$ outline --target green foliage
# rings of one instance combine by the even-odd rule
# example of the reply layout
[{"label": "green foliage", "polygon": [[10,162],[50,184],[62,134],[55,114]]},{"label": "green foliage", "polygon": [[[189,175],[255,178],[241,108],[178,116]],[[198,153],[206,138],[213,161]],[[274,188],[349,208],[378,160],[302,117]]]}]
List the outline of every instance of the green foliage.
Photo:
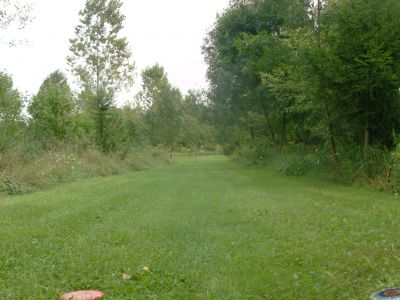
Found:
[{"label": "green foliage", "polygon": [[0,153],[6,149],[11,147],[17,138],[20,134],[22,129],[24,128],[21,114],[23,103],[23,98],[21,94],[13,87],[13,82],[11,77],[7,74],[3,72],[0,72]]},{"label": "green foliage", "polygon": [[314,175],[321,174],[324,166],[322,165],[320,156],[316,154],[312,154],[309,152],[298,152],[298,151],[283,155],[276,161],[274,167],[277,172],[284,175],[289,176],[293,176]]},{"label": "green foliage", "polygon": [[184,97],[182,105],[183,114],[182,119],[182,131],[180,143],[191,151],[198,149],[204,148],[208,150],[212,150],[215,149],[216,141],[216,135],[215,128],[212,123],[210,109],[208,105],[206,97],[203,91],[189,90],[187,95]]},{"label": "green foliage", "polygon": [[[254,140],[268,140],[264,146],[275,151],[277,161],[282,160],[283,173],[303,175],[309,170],[317,170],[313,163],[314,151],[330,157],[332,163],[325,164],[336,171],[336,178],[344,177],[353,181],[382,181],[389,162],[387,153],[394,147],[392,132],[400,132],[400,71],[400,44],[398,40],[400,24],[400,3],[395,0],[376,1],[351,0],[337,1],[251,1],[231,1],[229,7],[217,18],[204,43],[203,50],[208,67],[209,93],[217,136],[217,142],[223,144],[226,154],[237,153],[245,156],[244,161],[259,162],[261,156]],[[293,146],[307,150],[302,153],[293,152]],[[256,127],[252,115],[259,116]],[[318,159],[325,161],[325,156]]]},{"label": "green foliage", "polygon": [[68,62],[75,75],[80,79],[82,89],[89,100],[89,105],[92,110],[94,116],[96,127],[96,140],[97,144],[103,152],[109,152],[112,147],[109,142],[111,138],[109,129],[111,116],[109,114],[110,108],[113,107],[115,94],[123,87],[133,84],[133,77],[134,65],[131,61],[131,55],[127,39],[119,37],[125,17],[121,12],[122,1],[116,0],[87,0],[84,9],[80,13],[80,23],[75,29],[75,38],[70,40],[71,46],[70,48],[71,54],[68,58]]},{"label": "green foliage", "polygon": [[[63,71],[58,70],[52,73],[45,79],[36,95],[32,96],[27,106],[24,106],[24,97],[14,88],[11,77],[4,72],[0,72],[0,155],[1,193],[20,193],[29,192],[31,186],[46,187],[58,183],[90,177],[111,175],[130,170],[143,168],[152,160],[166,160],[166,149],[171,152],[188,148],[193,152],[215,149],[215,131],[212,121],[209,104],[204,93],[191,90],[185,98],[179,90],[170,84],[163,67],[156,65],[143,71],[143,88],[138,97],[138,107],[128,104],[122,107],[116,107],[115,100],[117,93],[133,84],[134,68],[127,39],[121,36],[125,17],[122,13],[123,2],[119,0],[87,0],[83,9],[79,14],[79,23],[75,28],[75,37],[70,40],[70,54],[67,59],[70,69],[79,81],[80,89],[76,92],[72,90]],[[14,21],[24,27],[29,20],[29,6],[22,6],[7,0],[0,0],[0,29],[7,29]],[[99,149],[102,154],[94,149]]]},{"label": "green foliage", "polygon": [[154,102],[161,92],[162,88],[169,88],[170,86],[167,75],[163,67],[158,64],[153,65],[155,66],[148,67],[143,70],[141,74],[142,80],[142,90],[138,93],[137,98],[138,105],[144,108],[144,109],[148,109],[152,106]]},{"label": "green foliage", "polygon": [[[0,0],[0,31],[5,31],[11,27],[15,27],[19,29],[23,29],[32,19],[32,16],[30,15],[32,8],[31,4],[22,4],[18,1],[14,0]],[[0,41],[3,43],[7,43],[11,46],[16,46],[17,41],[13,39],[5,41],[3,40],[3,36]]]},{"label": "green foliage", "polygon": [[181,125],[181,106],[182,96],[179,90],[168,86],[162,88],[155,99],[150,111],[151,125],[151,136],[154,144],[163,144],[173,150],[179,140]]},{"label": "green foliage", "polygon": [[137,104],[142,110],[147,124],[149,139],[152,145],[156,146],[160,145],[168,148],[172,151],[182,147],[187,151],[192,152],[203,148],[210,149],[215,149],[215,129],[213,125],[209,106],[204,92],[191,90],[184,98],[179,90],[171,85],[163,67],[157,64],[146,68],[142,73],[142,88],[137,97]]},{"label": "green foliage", "polygon": [[240,150],[237,154],[240,155],[236,159],[243,163],[247,165],[264,164],[268,163],[275,158],[272,148],[270,146],[270,141],[265,138],[256,138],[250,143],[243,145]]},{"label": "green foliage", "polygon": [[49,75],[40,87],[38,94],[34,96],[28,110],[32,118],[32,125],[38,130],[40,135],[44,135],[47,138],[53,138],[58,141],[62,141],[68,138],[71,139],[71,137],[74,125],[74,118],[76,111],[75,104],[72,92],[65,75],[60,71],[56,71]]},{"label": "green foliage", "polygon": [[126,103],[122,108],[112,108],[110,116],[110,126],[107,127],[110,131],[108,135],[110,139],[108,143],[112,152],[120,153],[121,158],[126,158],[129,153],[135,148],[142,147],[146,147],[148,144],[148,125],[145,119],[145,115],[143,111],[140,107],[134,107]]},{"label": "green foliage", "polygon": [[0,76],[0,121],[5,122],[15,122],[19,120],[22,107],[22,99],[21,95],[17,90],[13,88],[13,83],[12,78],[7,74],[1,71]]},{"label": "green foliage", "polygon": [[306,15],[301,2],[273,1],[233,1],[230,6],[217,20],[214,26],[207,36],[203,49],[208,67],[208,77],[211,83],[210,97],[213,103],[213,108],[216,115],[215,121],[224,132],[220,136],[223,143],[231,139],[232,132],[224,131],[233,124],[237,125],[238,120],[249,112],[263,114],[265,127],[273,145],[277,152],[281,152],[285,139],[286,116],[288,103],[293,97],[283,99],[263,81],[265,74],[273,73],[283,65],[290,63],[288,56],[288,48],[285,42],[287,38],[287,31],[292,28],[296,28],[304,24]]},{"label": "green foliage", "polygon": [[329,78],[332,82],[339,98],[338,109],[339,113],[344,113],[345,122],[352,125],[347,129],[353,132],[351,138],[361,144],[366,143],[365,147],[372,145],[383,145],[387,147],[393,147],[392,135],[393,129],[397,131],[400,127],[399,119],[400,111],[398,90],[400,85],[400,44],[397,37],[400,33],[400,2],[391,0],[379,1],[349,1],[345,0],[333,5],[328,11],[328,15],[331,31],[327,37],[327,41],[335,58]]},{"label": "green foliage", "polygon": [[390,190],[396,194],[396,197],[398,197],[400,193],[400,137],[398,134],[394,134],[393,136],[394,142],[395,140],[396,147],[390,154],[390,156],[388,160],[390,162],[385,165],[386,169],[385,175],[387,176],[384,177],[386,185],[384,186],[389,188],[389,190]]},{"label": "green foliage", "polygon": [[71,54],[67,59],[72,69],[81,81],[82,86],[96,92],[100,87],[112,93],[120,89],[123,85],[132,83],[134,66],[130,61],[131,55],[127,39],[119,37],[120,32],[123,28],[123,24],[125,17],[121,12],[122,1],[116,0],[103,0],[97,1],[91,0],[87,0],[84,8],[80,13],[80,23],[75,29],[75,38],[70,40],[71,46],[70,48]]}]

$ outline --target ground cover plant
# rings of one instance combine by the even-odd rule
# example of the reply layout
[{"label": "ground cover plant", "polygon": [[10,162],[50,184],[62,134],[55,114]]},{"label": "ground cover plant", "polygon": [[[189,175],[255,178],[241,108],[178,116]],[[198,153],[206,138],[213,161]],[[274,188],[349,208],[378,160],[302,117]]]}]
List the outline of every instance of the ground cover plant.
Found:
[{"label": "ground cover plant", "polygon": [[398,200],[389,194],[335,185],[311,179],[283,177],[260,167],[243,167],[222,156],[178,157],[171,164],[118,176],[90,179],[27,195],[0,198],[0,299],[57,299],[61,293],[79,289],[99,289],[106,293],[106,299],[365,299],[376,290],[400,284],[399,267],[399,235]]}]

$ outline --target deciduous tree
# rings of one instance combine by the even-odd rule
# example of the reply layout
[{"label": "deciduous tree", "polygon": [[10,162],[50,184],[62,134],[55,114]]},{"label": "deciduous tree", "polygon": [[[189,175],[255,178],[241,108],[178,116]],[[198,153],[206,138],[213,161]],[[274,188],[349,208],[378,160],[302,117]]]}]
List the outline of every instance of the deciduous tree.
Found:
[{"label": "deciduous tree", "polygon": [[33,125],[38,129],[40,133],[60,141],[65,140],[71,133],[73,129],[73,121],[75,106],[73,94],[66,78],[65,74],[60,71],[55,71],[47,77],[41,86],[38,93],[33,98],[29,108],[30,115],[31,113]]},{"label": "deciduous tree", "polygon": [[109,109],[114,106],[114,100],[117,93],[124,87],[130,86],[133,82],[134,63],[131,60],[131,52],[126,38],[120,36],[125,18],[121,11],[122,3],[120,0],[87,0],[84,8],[80,13],[80,23],[75,29],[75,33],[76,37],[70,40],[71,46],[70,48],[71,54],[68,58],[68,61],[74,74],[79,78],[82,88],[90,97],[95,118],[97,137],[97,143],[101,150],[105,152],[109,151],[109,130],[107,130],[110,120]]}]

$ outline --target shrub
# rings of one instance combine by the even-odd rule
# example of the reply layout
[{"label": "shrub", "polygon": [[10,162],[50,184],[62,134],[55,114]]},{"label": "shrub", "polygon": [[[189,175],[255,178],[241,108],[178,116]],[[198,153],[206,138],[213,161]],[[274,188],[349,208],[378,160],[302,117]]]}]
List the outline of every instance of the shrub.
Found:
[{"label": "shrub", "polygon": [[290,155],[280,159],[280,163],[277,164],[276,169],[279,173],[289,176],[301,176],[306,174],[312,170],[313,166],[313,164],[310,157],[308,156]]},{"label": "shrub", "polygon": [[391,163],[389,169],[387,173],[387,178],[388,188],[393,191],[396,195],[400,194],[400,145],[396,146],[396,150],[391,153]]},{"label": "shrub", "polygon": [[263,164],[272,160],[275,156],[273,149],[272,150],[267,140],[257,140],[251,145],[244,146],[239,152],[239,160],[244,163],[249,165],[256,164]]},{"label": "shrub", "polygon": [[325,158],[325,154],[320,152],[318,149],[313,150],[309,149],[308,150],[297,147],[292,146],[285,150],[285,152],[275,160],[274,165],[275,170],[280,173],[287,176],[295,176],[312,175],[316,175],[322,173],[327,167],[328,163]]}]

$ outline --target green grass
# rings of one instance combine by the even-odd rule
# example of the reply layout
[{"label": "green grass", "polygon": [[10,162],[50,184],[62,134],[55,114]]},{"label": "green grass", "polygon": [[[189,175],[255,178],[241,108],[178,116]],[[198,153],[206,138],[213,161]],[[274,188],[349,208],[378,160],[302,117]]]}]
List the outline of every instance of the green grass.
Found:
[{"label": "green grass", "polygon": [[[264,169],[241,167],[220,156],[180,158],[169,165],[120,176],[91,179],[24,196],[0,198],[0,299],[57,299],[61,293],[79,289],[99,289],[106,293],[106,299],[366,299],[373,292],[382,288],[400,285],[400,203],[390,195],[302,179],[281,177]],[[123,274],[131,275],[131,280],[123,280]],[[143,270],[144,265],[149,267],[149,273]]]}]

